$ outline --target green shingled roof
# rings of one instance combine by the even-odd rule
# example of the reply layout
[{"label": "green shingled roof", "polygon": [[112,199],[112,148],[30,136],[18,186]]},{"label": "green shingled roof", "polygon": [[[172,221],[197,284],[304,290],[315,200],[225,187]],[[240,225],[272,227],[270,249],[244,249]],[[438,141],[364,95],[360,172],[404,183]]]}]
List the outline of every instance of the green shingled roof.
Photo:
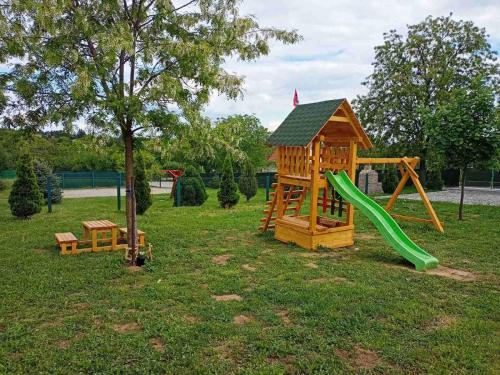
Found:
[{"label": "green shingled roof", "polygon": [[271,136],[268,139],[269,144],[276,146],[307,146],[328,120],[335,112],[345,99],[336,99],[332,100],[298,105],[287,117]]}]

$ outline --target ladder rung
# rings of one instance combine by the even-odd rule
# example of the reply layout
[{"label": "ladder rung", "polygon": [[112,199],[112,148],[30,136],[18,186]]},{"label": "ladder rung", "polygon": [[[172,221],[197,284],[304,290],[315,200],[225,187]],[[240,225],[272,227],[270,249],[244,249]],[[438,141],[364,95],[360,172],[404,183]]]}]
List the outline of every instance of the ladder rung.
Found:
[{"label": "ladder rung", "polygon": [[272,217],[270,218],[261,218],[260,221],[262,222],[266,222],[267,220],[271,221],[276,220],[276,217]]},{"label": "ladder rung", "polygon": [[279,184],[276,183],[272,183],[271,187],[274,188]]}]

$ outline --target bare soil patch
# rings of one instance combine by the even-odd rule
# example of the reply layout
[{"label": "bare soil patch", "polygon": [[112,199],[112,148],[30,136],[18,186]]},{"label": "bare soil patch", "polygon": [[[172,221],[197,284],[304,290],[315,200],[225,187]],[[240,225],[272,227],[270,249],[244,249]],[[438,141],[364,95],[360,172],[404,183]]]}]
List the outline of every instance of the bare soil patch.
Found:
[{"label": "bare soil patch", "polygon": [[231,255],[227,254],[222,254],[224,255],[214,256],[212,259],[212,263],[219,265],[225,265],[227,262],[231,257]]},{"label": "bare soil patch", "polygon": [[471,272],[451,268],[443,266],[436,267],[438,268],[425,271],[426,274],[435,275],[444,277],[460,281],[468,282],[476,280],[476,275]]},{"label": "bare soil patch", "polygon": [[58,349],[59,348],[65,350],[69,348],[71,344],[69,340],[61,340],[57,342]]},{"label": "bare soil patch", "polygon": [[289,317],[289,312],[286,310],[280,310],[282,311],[278,311],[276,314],[282,321],[285,326],[289,326],[293,324],[292,323]]},{"label": "bare soil patch", "polygon": [[329,278],[321,277],[323,278],[318,278],[310,280],[310,282],[315,283],[329,283],[327,282],[334,283],[343,283],[343,282],[347,283],[351,283],[346,278],[340,277],[335,277]]},{"label": "bare soil patch", "polygon": [[165,348],[165,345],[162,339],[158,337],[154,337],[149,339],[149,342],[153,349],[158,352],[163,352]]},{"label": "bare soil patch", "polygon": [[113,325],[113,328],[116,332],[121,333],[133,332],[137,332],[141,330],[141,328],[139,324],[135,322],[131,322],[129,323],[121,324],[117,324]]},{"label": "bare soil patch", "polygon": [[317,264],[313,262],[310,262],[305,265],[305,266],[312,269],[317,269],[318,267],[318,265]]},{"label": "bare soil patch", "polygon": [[291,355],[287,355],[289,356],[279,357],[271,357],[267,358],[267,362],[275,365],[282,366],[284,369],[284,373],[287,374],[292,374],[297,373],[297,369],[294,365],[295,360],[296,360],[295,356]]},{"label": "bare soil patch", "polygon": [[250,322],[254,320],[252,317],[244,315],[238,315],[233,318],[233,323],[237,325],[243,325]]},{"label": "bare soil patch", "polygon": [[355,239],[364,240],[373,240],[378,239],[381,237],[374,234],[365,232],[356,232],[355,235]]},{"label": "bare soil patch", "polygon": [[444,316],[439,316],[432,319],[424,324],[424,329],[427,331],[431,331],[448,328],[456,324],[457,320],[457,318],[452,316],[446,315],[442,315]]},{"label": "bare soil patch", "polygon": [[248,264],[243,264],[241,267],[246,270],[251,272],[255,272],[256,271],[256,267],[254,267]]},{"label": "bare soil patch", "polygon": [[191,315],[184,315],[183,318],[184,321],[190,324],[195,324],[199,322],[199,318],[195,316]]},{"label": "bare soil patch", "polygon": [[212,295],[212,298],[216,300],[217,301],[242,301],[242,297],[236,294],[232,294],[228,295]]},{"label": "bare soil patch", "polygon": [[356,346],[352,352],[346,350],[340,349],[335,349],[334,352],[336,356],[346,361],[351,368],[369,370],[375,367],[380,364],[380,359],[377,353],[373,351],[369,350]]}]

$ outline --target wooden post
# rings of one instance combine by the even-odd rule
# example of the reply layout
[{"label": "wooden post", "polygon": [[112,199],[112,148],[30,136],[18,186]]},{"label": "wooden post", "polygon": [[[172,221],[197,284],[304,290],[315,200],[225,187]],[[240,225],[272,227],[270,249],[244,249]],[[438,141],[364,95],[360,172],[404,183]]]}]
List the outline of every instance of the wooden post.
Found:
[{"label": "wooden post", "polygon": [[[349,167],[348,174],[351,181],[355,182],[357,160],[357,143],[351,139],[349,149]],[[354,208],[350,203],[347,209],[347,225],[354,225]]]},{"label": "wooden post", "polygon": [[311,233],[316,233],[317,217],[317,206],[319,190],[319,182],[320,174],[319,176],[320,153],[320,142],[317,137],[313,142],[313,160],[311,178],[311,190],[310,213],[310,220],[309,229],[313,232]]},{"label": "wooden post", "polygon": [[[397,198],[402,191],[407,182],[410,177],[410,175],[409,171],[406,171],[402,176],[402,177],[396,189],[391,196],[385,208],[386,212],[390,210],[394,204]],[[415,159],[408,164],[409,165],[413,168],[418,164],[419,158],[413,158]]]}]

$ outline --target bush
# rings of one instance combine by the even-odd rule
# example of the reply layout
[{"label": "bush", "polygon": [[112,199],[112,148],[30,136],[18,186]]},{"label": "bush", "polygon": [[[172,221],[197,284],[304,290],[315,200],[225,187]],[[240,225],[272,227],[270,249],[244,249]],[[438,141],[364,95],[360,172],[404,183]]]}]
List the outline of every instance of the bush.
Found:
[{"label": "bush", "polygon": [[43,195],[46,204],[48,196],[47,185],[47,178],[51,179],[50,180],[51,186],[51,199],[52,203],[57,203],[61,202],[62,198],[62,192],[61,187],[60,180],[58,176],[52,173],[51,167],[44,161],[40,159],[35,158],[33,162],[33,167],[37,182],[39,190]]},{"label": "bush", "polygon": [[219,176],[216,175],[212,177],[209,182],[209,187],[216,189],[219,189],[220,185],[220,180]]},{"label": "bush", "polygon": [[256,195],[257,191],[257,181],[252,163],[248,159],[245,163],[243,167],[243,172],[240,177],[239,184],[239,189],[242,194],[245,195],[247,202],[254,196]]},{"label": "bush", "polygon": [[12,214],[17,217],[24,218],[28,218],[37,213],[40,212],[42,203],[42,195],[39,190],[33,167],[33,161],[31,155],[26,152],[19,159],[16,170],[17,178],[13,185],[9,198],[9,203]]},{"label": "bush", "polygon": [[181,182],[181,205],[186,206],[200,206],[207,200],[208,196],[206,192],[204,183],[199,174],[195,168],[190,166],[185,169]]},{"label": "bush", "polygon": [[136,212],[140,215],[144,214],[147,210],[152,204],[152,200],[151,191],[150,185],[146,175],[143,155],[139,153],[135,161],[134,168],[134,173],[135,177],[134,184],[134,189],[136,201]]},{"label": "bush", "polygon": [[397,173],[395,168],[393,167],[388,167],[384,172],[383,178],[382,181],[382,188],[384,192],[385,193],[390,194],[395,191],[395,190],[398,185],[399,181]]},{"label": "bush", "polygon": [[0,191],[3,191],[7,189],[7,183],[3,180],[0,179]]},{"label": "bush", "polygon": [[237,204],[239,200],[239,196],[237,192],[238,187],[235,181],[233,171],[231,158],[229,153],[224,160],[222,174],[221,179],[220,188],[218,192],[218,198],[221,208],[230,208]]},{"label": "bush", "polygon": [[443,186],[444,186],[444,182],[441,175],[441,171],[439,170],[429,170],[427,174],[427,180],[425,186],[427,189],[439,191],[442,190]]}]

